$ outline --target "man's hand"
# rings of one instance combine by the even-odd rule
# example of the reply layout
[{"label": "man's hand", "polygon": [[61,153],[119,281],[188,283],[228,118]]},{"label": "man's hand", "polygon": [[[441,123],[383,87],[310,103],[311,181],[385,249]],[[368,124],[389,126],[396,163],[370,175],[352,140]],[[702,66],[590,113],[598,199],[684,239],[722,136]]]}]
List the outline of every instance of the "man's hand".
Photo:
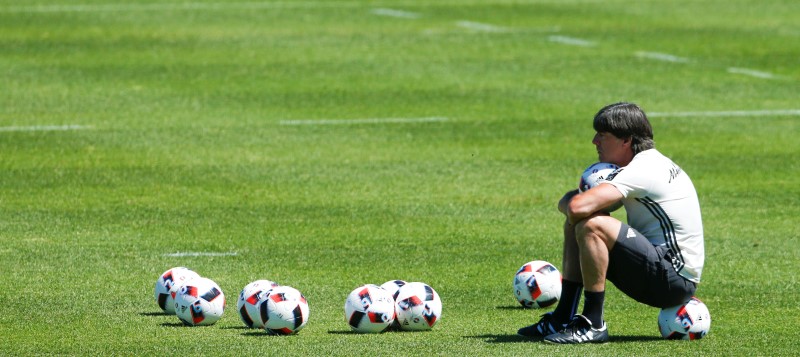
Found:
[{"label": "man's hand", "polygon": [[568,206],[572,198],[578,194],[580,190],[574,189],[576,190],[569,191],[562,197],[558,204],[558,210],[567,216]]}]

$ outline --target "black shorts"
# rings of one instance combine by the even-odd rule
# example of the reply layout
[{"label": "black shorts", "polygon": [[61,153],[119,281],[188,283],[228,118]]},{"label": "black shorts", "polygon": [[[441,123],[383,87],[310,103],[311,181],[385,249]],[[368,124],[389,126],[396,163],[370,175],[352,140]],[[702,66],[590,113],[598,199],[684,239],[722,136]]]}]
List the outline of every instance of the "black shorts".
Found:
[{"label": "black shorts", "polygon": [[693,296],[696,289],[696,284],[684,278],[677,273],[672,265],[668,256],[668,249],[663,246],[653,246],[643,235],[623,222],[616,243],[609,254],[609,264],[606,278],[610,281],[622,292],[640,302],[654,307],[663,308],[675,306],[685,303]]}]

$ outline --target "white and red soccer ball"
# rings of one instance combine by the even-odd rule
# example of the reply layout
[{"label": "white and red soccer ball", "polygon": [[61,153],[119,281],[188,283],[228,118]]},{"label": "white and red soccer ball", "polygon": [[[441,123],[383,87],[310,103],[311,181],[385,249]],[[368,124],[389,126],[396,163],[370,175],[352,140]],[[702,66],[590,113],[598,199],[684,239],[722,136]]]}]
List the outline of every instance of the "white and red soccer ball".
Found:
[{"label": "white and red soccer ball", "polygon": [[174,298],[174,306],[177,317],[185,324],[191,326],[198,326],[211,325],[215,323],[220,319],[224,312],[225,304],[225,295],[218,285],[213,281],[207,278],[200,277],[187,282],[180,287]]},{"label": "white and red soccer ball", "polygon": [[561,294],[562,284],[561,274],[556,267],[546,261],[536,260],[524,264],[516,273],[513,282],[514,295],[519,303],[526,308],[539,308],[551,306],[559,300]]},{"label": "white and red soccer ball", "polygon": [[711,318],[708,308],[703,302],[693,296],[687,303],[674,307],[662,309],[658,316],[658,326],[662,337],[667,339],[690,340],[694,340],[702,338],[710,332]]},{"label": "white and red soccer ball", "polygon": [[309,315],[309,306],[304,295],[295,288],[288,286],[277,286],[267,291],[261,292],[258,307],[260,322],[268,333],[274,335],[288,335],[296,333],[302,329],[308,321]]},{"label": "white and red soccer ball", "polygon": [[380,287],[386,290],[391,294],[393,299],[396,299],[398,293],[400,288],[406,284],[407,284],[407,282],[403,280],[390,280],[380,285]]},{"label": "white and red soccer ball", "polygon": [[372,284],[367,284],[354,289],[348,296],[345,302],[344,308],[346,321],[353,331],[365,333],[379,333],[384,331],[395,322],[395,300],[390,292],[379,286]]},{"label": "white and red soccer ball", "polygon": [[[380,285],[380,287],[388,291],[392,296],[393,300],[396,300],[398,294],[401,287],[408,283],[407,281],[403,280],[396,279],[394,280],[390,280]],[[391,328],[400,329],[399,322],[396,318]]]},{"label": "white and red soccer ball", "polygon": [[279,284],[269,280],[256,280],[246,285],[240,293],[237,302],[237,310],[242,321],[247,327],[256,328],[262,328],[264,327],[259,316],[258,305],[261,295],[279,285]]},{"label": "white and red soccer ball", "polygon": [[594,187],[607,180],[619,167],[616,164],[599,162],[593,164],[586,168],[584,172],[582,173],[578,188],[580,192],[584,192]]},{"label": "white and red soccer ball", "polygon": [[395,302],[396,321],[400,329],[413,331],[430,330],[441,319],[442,311],[442,302],[437,292],[427,284],[420,282],[410,282],[399,288]]},{"label": "white and red soccer ball", "polygon": [[175,267],[166,271],[160,275],[155,284],[155,288],[154,297],[157,304],[165,313],[175,315],[174,297],[181,285],[187,282],[200,277],[199,274],[185,267]]}]

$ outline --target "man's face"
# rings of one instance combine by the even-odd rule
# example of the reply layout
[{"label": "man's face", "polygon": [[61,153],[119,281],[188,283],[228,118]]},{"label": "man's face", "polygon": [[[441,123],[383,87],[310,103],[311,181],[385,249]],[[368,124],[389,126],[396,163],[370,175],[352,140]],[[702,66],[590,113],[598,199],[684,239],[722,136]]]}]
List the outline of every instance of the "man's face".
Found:
[{"label": "man's face", "polygon": [[598,153],[599,162],[604,162],[613,163],[619,166],[625,166],[629,163],[633,156],[630,146],[630,140],[621,139],[608,132],[597,132],[591,142],[595,145]]}]

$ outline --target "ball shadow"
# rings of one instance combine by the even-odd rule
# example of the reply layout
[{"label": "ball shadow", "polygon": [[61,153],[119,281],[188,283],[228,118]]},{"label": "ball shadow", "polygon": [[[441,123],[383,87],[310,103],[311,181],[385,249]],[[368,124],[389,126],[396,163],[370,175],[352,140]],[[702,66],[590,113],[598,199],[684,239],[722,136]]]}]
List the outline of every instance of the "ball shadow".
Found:
[{"label": "ball shadow", "polygon": [[250,331],[241,333],[242,336],[254,337],[269,336],[273,336],[268,334],[265,331],[261,330],[252,330],[254,331]]},{"label": "ball shadow", "polygon": [[142,316],[173,316],[163,311],[159,311],[157,312],[140,312],[139,315]]},{"label": "ball shadow", "polygon": [[328,330],[327,334],[338,335],[374,335],[400,333],[404,334],[415,333],[423,333],[430,332],[430,330],[402,330],[398,328],[391,327],[379,333],[375,333],[361,332],[350,330]]},{"label": "ball shadow", "polygon": [[245,332],[241,333],[242,336],[251,337],[277,338],[293,338],[300,333],[296,333],[285,335],[268,333],[264,330],[259,329],[255,329],[254,331]]},{"label": "ball shadow", "polygon": [[327,332],[328,334],[339,335],[357,335],[362,334],[355,331],[349,330],[328,330]]},{"label": "ball shadow", "polygon": [[618,336],[611,335],[610,338],[610,342],[615,343],[643,342],[654,341],[661,341],[665,339],[659,336],[647,335]]},{"label": "ball shadow", "polygon": [[523,307],[520,305],[505,305],[503,306],[496,306],[495,308],[499,310],[518,310],[523,311],[534,310],[532,309],[527,309]]}]

